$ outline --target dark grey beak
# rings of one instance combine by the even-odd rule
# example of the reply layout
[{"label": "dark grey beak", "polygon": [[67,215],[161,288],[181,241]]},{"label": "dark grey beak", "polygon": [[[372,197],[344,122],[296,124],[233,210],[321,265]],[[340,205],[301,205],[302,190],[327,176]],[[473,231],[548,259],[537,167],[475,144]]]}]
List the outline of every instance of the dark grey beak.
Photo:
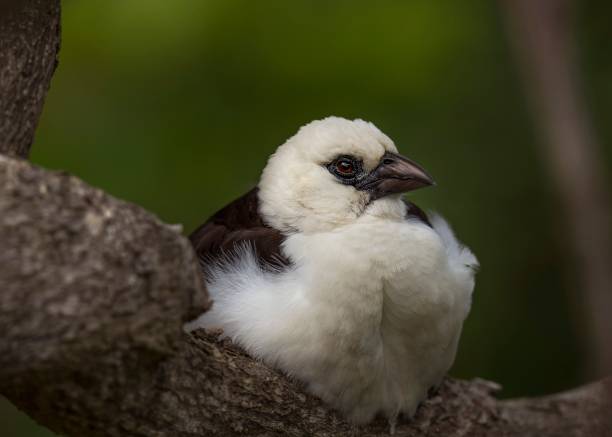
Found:
[{"label": "dark grey beak", "polygon": [[413,161],[401,155],[389,152],[387,152],[382,158],[378,166],[367,176],[356,184],[356,188],[370,192],[373,201],[386,195],[406,192],[435,184],[431,176],[419,165]]}]

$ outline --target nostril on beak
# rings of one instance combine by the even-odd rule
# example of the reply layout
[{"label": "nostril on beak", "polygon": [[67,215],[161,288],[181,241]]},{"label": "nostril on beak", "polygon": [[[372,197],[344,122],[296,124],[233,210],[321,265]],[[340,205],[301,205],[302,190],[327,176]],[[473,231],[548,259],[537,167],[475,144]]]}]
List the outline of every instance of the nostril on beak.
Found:
[{"label": "nostril on beak", "polygon": [[394,159],[390,158],[386,158],[383,160],[383,164],[385,165],[389,165],[394,163],[395,161]]}]

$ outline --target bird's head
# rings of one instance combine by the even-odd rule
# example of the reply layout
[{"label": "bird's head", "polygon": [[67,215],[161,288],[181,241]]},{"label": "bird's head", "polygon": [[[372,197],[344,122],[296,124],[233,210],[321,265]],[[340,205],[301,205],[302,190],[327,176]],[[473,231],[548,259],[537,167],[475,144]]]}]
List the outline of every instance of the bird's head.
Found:
[{"label": "bird's head", "polygon": [[332,229],[353,222],[368,208],[378,208],[383,213],[398,213],[404,208],[400,198],[402,193],[434,184],[433,180],[422,167],[398,153],[393,141],[371,123],[358,119],[353,121],[337,117],[329,117],[306,124],[291,138],[278,148],[270,158],[263,172],[259,185],[260,211],[267,222],[275,228],[285,231],[313,232]]}]

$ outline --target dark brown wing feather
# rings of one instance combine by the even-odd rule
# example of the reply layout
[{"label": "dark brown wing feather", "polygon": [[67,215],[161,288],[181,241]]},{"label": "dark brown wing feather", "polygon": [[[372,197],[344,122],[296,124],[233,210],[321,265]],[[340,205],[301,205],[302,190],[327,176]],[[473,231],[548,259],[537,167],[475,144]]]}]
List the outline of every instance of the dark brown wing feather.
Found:
[{"label": "dark brown wing feather", "polygon": [[427,216],[425,212],[415,204],[403,198],[404,203],[406,204],[407,208],[406,218],[416,219],[424,223],[430,227],[433,227]]},{"label": "dark brown wing feather", "polygon": [[281,245],[286,237],[279,231],[270,227],[263,222],[258,210],[258,188],[254,188],[216,213],[190,235],[190,240],[199,258],[206,263],[215,263],[224,257],[231,256],[240,245],[246,243],[253,247],[262,266],[276,269],[290,265],[290,261],[281,253]]}]

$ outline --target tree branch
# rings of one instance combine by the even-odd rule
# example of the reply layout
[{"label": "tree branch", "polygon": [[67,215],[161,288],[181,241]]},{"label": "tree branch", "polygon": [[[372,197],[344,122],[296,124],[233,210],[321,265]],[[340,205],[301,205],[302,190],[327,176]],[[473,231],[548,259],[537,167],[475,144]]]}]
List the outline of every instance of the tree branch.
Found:
[{"label": "tree branch", "polygon": [[16,156],[27,157],[34,138],[34,132],[40,116],[53,73],[56,67],[60,41],[60,0],[20,0],[4,2],[0,0],[0,152]]},{"label": "tree branch", "polygon": [[[182,323],[207,307],[207,300],[192,247],[176,228],[165,224],[136,206],[115,199],[69,175],[44,171],[23,161],[0,158],[0,281],[0,331],[0,392],[42,424],[61,434],[82,436],[306,435],[333,436],[351,434],[352,427],[285,376],[242,353],[238,348],[203,331],[188,335],[182,332]],[[414,421],[401,423],[396,431],[403,436],[499,436],[552,435],[579,436],[604,435],[607,403],[603,382],[571,393],[543,399],[499,402],[492,397],[497,385],[478,380],[470,382],[447,380],[439,391],[421,407]],[[388,436],[388,425],[380,421],[360,430],[360,436]]]}]

